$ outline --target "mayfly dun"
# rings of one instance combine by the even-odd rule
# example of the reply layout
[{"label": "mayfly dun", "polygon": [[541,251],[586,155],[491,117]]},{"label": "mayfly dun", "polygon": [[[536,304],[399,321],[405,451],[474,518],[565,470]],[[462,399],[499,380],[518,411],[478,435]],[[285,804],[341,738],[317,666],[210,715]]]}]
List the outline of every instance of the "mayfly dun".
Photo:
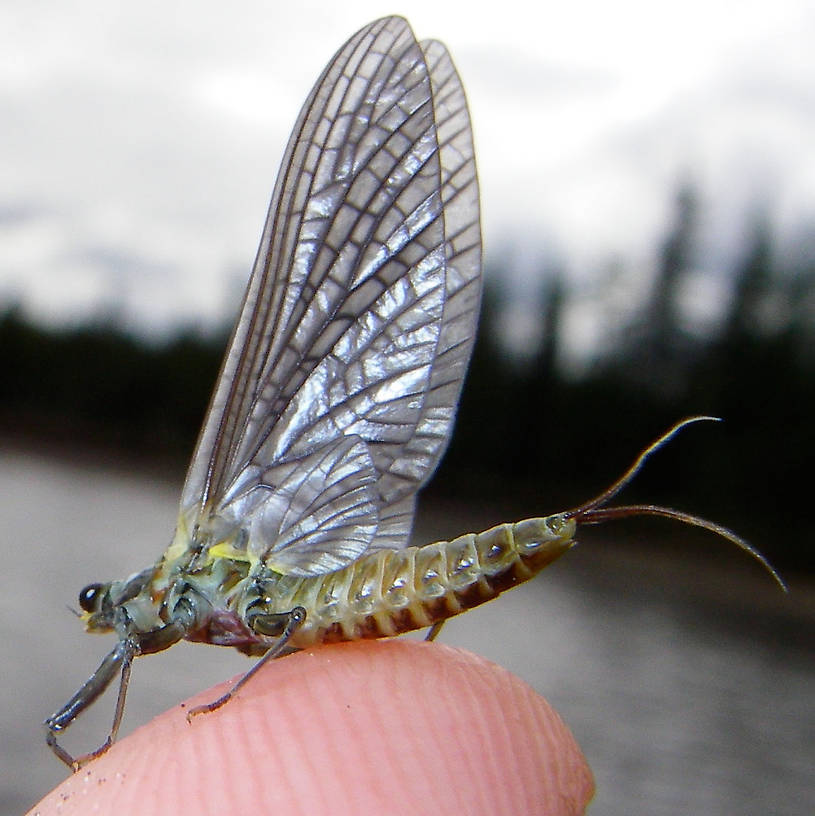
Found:
[{"label": "mayfly dun", "polygon": [[[300,113],[282,163],[251,278],[186,479],[174,540],[156,564],[126,579],[84,587],[78,599],[88,632],[114,631],[119,641],[73,698],[45,721],[48,744],[59,758],[74,769],[107,750],[116,737],[134,657],[163,650],[183,639],[233,647],[260,659],[228,694],[191,714],[217,709],[267,660],[311,644],[388,636],[428,626],[434,635],[442,621],[527,580],[572,547],[578,526],[638,514],[661,515],[714,531],[748,551],[772,571],[760,554],[726,528],[666,507],[607,505],[651,453],[693,418],[678,424],[644,451],[620,480],[597,498],[577,508],[423,546],[408,546],[416,494],[433,472],[447,444],[474,337],[481,291],[479,197],[470,122],[462,85],[444,46],[433,40],[417,42],[406,20],[391,16],[364,27],[341,48],[319,78]],[[98,749],[74,759],[56,739],[120,675],[119,692],[110,735]]]}]

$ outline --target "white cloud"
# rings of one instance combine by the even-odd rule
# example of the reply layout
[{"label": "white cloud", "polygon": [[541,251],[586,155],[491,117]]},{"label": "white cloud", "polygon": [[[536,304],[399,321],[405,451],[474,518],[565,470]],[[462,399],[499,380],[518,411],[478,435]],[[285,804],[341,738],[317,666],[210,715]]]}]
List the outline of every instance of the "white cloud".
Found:
[{"label": "white cloud", "polygon": [[[134,320],[150,323],[198,313],[210,320],[223,311],[226,271],[250,266],[285,139],[312,81],[347,35],[382,12],[378,2],[273,6],[267,3],[149,2],[122,6],[95,0],[2,5],[0,15],[0,214],[26,208],[43,215],[26,224],[6,221],[0,234],[0,293],[14,291],[41,314],[71,317],[121,293]],[[815,17],[804,0],[740,3],[717,0],[652,4],[637,0],[608,4],[594,0],[556,6],[508,1],[482,12],[471,4],[415,1],[409,11],[418,36],[435,36],[447,42],[466,84],[476,128],[488,252],[513,240],[535,244],[528,252],[555,254],[583,281],[611,256],[628,257],[639,270],[665,225],[674,186],[688,170],[700,184],[713,238],[736,241],[736,220],[760,193],[768,195],[776,217],[790,232],[815,211],[815,109],[810,78],[815,75]],[[128,264],[98,262],[105,251],[110,259],[132,259]],[[105,282],[114,269],[128,284]],[[165,278],[171,288],[170,297],[159,294]]]}]

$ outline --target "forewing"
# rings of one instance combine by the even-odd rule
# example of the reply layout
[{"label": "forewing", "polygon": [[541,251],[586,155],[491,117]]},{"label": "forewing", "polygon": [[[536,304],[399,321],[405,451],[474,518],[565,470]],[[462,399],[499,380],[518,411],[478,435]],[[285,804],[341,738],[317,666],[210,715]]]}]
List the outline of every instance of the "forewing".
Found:
[{"label": "forewing", "polygon": [[[336,54],[307,99],[288,146],[244,303],[185,485],[181,507],[200,527],[225,528],[244,523],[251,530],[249,548],[289,572],[326,572],[351,561],[381,536],[383,546],[402,546],[410,527],[413,493],[427,479],[445,446],[472,339],[478,295],[478,220],[472,148],[462,91],[443,49],[417,44],[405,20],[387,17],[361,30]],[[297,497],[310,497],[297,518],[284,499],[294,487]]]},{"label": "forewing", "polygon": [[481,240],[479,192],[470,119],[463,87],[449,54],[442,43],[430,40],[421,43],[430,76],[440,164],[440,178],[445,256],[445,300],[438,345],[420,418],[408,443],[389,471],[386,482],[393,486],[393,498],[380,512],[380,524],[372,548],[398,548],[405,545],[412,526],[416,490],[431,476],[447,446],[466,370],[471,356],[481,298]]}]

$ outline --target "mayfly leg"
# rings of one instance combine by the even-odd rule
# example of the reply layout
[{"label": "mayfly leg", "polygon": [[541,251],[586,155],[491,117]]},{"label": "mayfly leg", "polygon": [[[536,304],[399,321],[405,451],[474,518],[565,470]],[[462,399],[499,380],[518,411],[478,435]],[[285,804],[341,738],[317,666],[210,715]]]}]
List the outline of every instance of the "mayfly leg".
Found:
[{"label": "mayfly leg", "polygon": [[[137,656],[162,650],[181,639],[191,627],[195,618],[195,606],[189,599],[181,598],[175,607],[172,620],[161,627],[145,632],[127,634],[104,659],[92,676],[86,681],[67,703],[44,722],[46,730],[46,742],[58,758],[75,771],[88,762],[106,752],[115,740],[121,723],[133,660]],[[75,758],[57,743],[57,733],[66,730],[79,715],[102,695],[111,683],[117,671],[121,672],[116,704],[112,725],[107,739],[94,751]],[[133,624],[122,609],[123,627]]]},{"label": "mayfly leg", "polygon": [[[137,645],[130,637],[119,642],[115,648],[107,655],[94,673],[62,708],[45,720],[46,742],[57,757],[74,770],[78,770],[81,766],[105,752],[115,740],[121,723],[133,659],[138,651]],[[57,734],[67,729],[75,719],[99,697],[108,687],[118,671],[121,671],[119,687],[112,725],[107,739],[95,750],[76,758],[72,757],[57,741]]]},{"label": "mayfly leg", "polygon": [[425,637],[425,641],[430,642],[434,641],[440,632],[446,620],[440,620],[431,625]]},{"label": "mayfly leg", "polygon": [[298,606],[287,613],[270,615],[259,615],[255,622],[264,618],[274,618],[276,623],[280,618],[285,622],[281,633],[266,653],[224,694],[212,702],[192,708],[187,715],[187,721],[191,722],[193,717],[216,710],[228,702],[260,669],[263,665],[281,655],[286,649],[293,634],[306,619],[306,610],[302,607]]}]

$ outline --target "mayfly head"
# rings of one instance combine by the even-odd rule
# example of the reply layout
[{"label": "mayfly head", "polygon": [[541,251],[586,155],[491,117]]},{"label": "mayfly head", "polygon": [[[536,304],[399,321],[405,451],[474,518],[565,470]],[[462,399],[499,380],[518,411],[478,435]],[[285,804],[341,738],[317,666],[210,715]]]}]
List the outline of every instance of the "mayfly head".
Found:
[{"label": "mayfly head", "polygon": [[107,632],[112,630],[114,624],[115,606],[111,599],[111,582],[107,583],[93,583],[86,586],[79,592],[78,599],[80,610],[79,617],[84,621],[87,632]]},{"label": "mayfly head", "polygon": [[652,515],[671,519],[692,526],[707,530],[735,544],[759,562],[785,593],[788,589],[779,574],[763,555],[743,538],[728,528],[715,522],[672,508],[647,504],[608,506],[609,502],[616,496],[630,483],[640,470],[649,456],[664,446],[682,429],[691,424],[702,421],[722,421],[718,418],[707,416],[694,416],[680,421],[675,424],[642,451],[631,465],[618,479],[599,495],[587,502],[562,514],[567,518],[573,519],[577,524],[600,524],[607,521],[635,516]]},{"label": "mayfly head", "polygon": [[138,597],[152,574],[152,568],[132,575],[125,580],[102,583],[90,583],[79,592],[78,601],[81,612],[79,616],[85,623],[87,632],[105,633],[113,630],[124,606]]},{"label": "mayfly head", "polygon": [[80,592],[78,598],[80,608],[88,615],[96,613],[100,610],[104,598],[108,593],[110,584],[93,583],[83,588]]}]

